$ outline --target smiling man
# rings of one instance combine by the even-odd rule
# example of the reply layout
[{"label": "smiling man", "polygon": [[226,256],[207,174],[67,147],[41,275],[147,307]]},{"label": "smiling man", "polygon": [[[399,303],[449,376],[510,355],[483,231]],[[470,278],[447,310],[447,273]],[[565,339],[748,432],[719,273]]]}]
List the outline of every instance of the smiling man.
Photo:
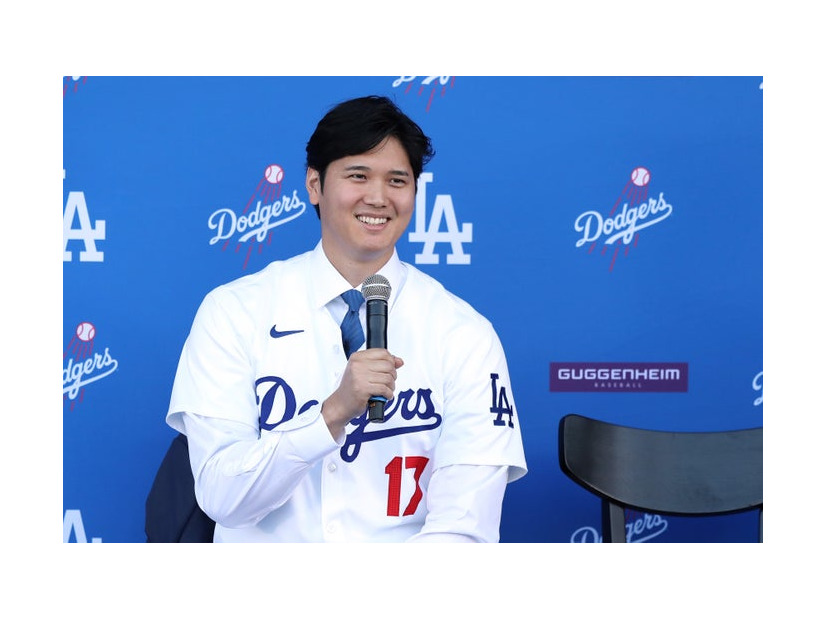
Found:
[{"label": "smiling man", "polygon": [[[372,96],[345,101],[331,109],[319,123],[307,145],[306,189],[321,221],[321,239],[314,249],[212,290],[200,306],[181,355],[167,418],[168,424],[187,435],[198,504],[216,523],[215,542],[498,542],[502,503],[507,483],[526,474],[525,458],[504,350],[490,322],[432,278],[399,259],[395,247],[414,213],[417,178],[434,154],[429,137],[388,98]],[[365,279],[378,273],[389,281],[387,349],[364,347],[366,313],[360,288]],[[384,422],[369,422],[366,410],[369,398],[377,396],[387,398]]]}]

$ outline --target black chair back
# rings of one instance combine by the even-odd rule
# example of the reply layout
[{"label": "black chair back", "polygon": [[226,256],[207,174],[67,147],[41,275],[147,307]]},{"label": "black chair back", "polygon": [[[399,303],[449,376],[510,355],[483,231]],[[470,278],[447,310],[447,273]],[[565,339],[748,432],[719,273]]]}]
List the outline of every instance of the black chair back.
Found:
[{"label": "black chair back", "polygon": [[756,509],[760,511],[758,539],[762,543],[763,466],[762,461],[762,428],[708,432],[675,432],[641,429],[609,423],[570,413],[561,419],[559,429],[559,457],[562,471],[577,483],[602,499],[603,542],[626,542],[625,508],[643,512],[687,516],[708,516]]}]

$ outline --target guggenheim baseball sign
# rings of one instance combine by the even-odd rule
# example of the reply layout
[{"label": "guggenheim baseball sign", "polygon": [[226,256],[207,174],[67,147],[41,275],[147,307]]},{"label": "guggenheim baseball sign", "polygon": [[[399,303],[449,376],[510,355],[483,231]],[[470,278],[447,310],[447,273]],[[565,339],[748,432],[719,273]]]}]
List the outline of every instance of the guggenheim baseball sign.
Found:
[{"label": "guggenheim baseball sign", "polygon": [[688,392],[688,364],[681,362],[550,362],[550,391],[555,392]]}]

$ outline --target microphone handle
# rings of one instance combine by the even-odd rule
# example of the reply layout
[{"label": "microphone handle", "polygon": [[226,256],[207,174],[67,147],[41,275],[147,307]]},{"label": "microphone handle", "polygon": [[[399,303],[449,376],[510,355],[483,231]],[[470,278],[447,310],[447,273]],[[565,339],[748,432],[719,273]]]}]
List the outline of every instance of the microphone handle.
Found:
[{"label": "microphone handle", "polygon": [[384,407],[387,400],[381,396],[373,396],[368,402],[368,421],[373,422],[384,422]]},{"label": "microphone handle", "polygon": [[[366,336],[366,348],[387,348],[387,318],[388,310],[387,301],[382,299],[371,299],[367,301],[366,314],[367,331]],[[380,395],[369,398],[368,405],[368,420],[372,422],[383,422],[386,399]]]}]

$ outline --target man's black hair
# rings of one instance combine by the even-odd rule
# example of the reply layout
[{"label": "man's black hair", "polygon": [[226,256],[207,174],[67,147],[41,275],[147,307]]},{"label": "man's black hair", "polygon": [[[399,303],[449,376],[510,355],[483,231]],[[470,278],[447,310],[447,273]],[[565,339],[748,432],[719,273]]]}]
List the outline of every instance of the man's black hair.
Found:
[{"label": "man's black hair", "polygon": [[[321,119],[306,146],[307,159],[305,165],[318,171],[322,192],[327,168],[330,163],[343,157],[357,155],[370,151],[391,136],[397,138],[407,154],[416,183],[424,167],[435,154],[430,139],[415,122],[406,115],[388,97],[372,95],[344,101],[335,106]],[[315,205],[316,212],[320,215],[319,206]]]}]

